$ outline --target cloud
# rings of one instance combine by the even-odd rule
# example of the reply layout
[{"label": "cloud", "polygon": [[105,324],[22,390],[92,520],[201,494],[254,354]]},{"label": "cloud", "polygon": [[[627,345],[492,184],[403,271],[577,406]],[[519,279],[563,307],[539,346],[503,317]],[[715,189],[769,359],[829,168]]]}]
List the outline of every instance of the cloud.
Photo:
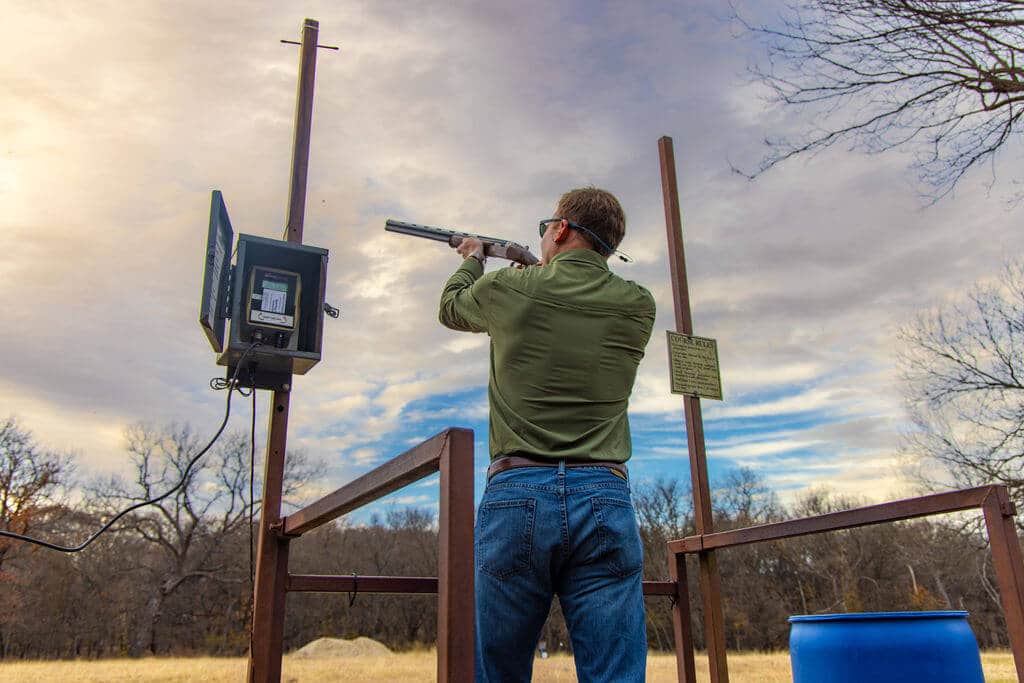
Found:
[{"label": "cloud", "polygon": [[753,403],[742,403],[738,405],[725,405],[709,411],[709,415],[719,419],[751,417],[760,417],[819,411],[835,403],[833,394],[829,390],[819,389],[815,389],[801,393],[773,400]]},{"label": "cloud", "polygon": [[[757,459],[785,487],[813,485],[817,470],[775,460],[798,451],[831,465],[838,482],[865,482],[843,459],[852,450],[877,477],[894,450],[900,407],[892,366],[893,326],[995,269],[1018,244],[1019,212],[992,201],[974,177],[937,209],[921,209],[897,157],[866,157],[835,149],[781,166],[753,184],[731,173],[727,160],[757,160],[772,129],[805,124],[782,111],[765,111],[741,72],[760,47],[733,37],[719,2],[568,6],[548,3],[420,5],[391,1],[312,4],[323,42],[343,49],[319,54],[304,241],[330,249],[327,297],[343,314],[325,324],[323,361],[294,382],[288,443],[331,462],[332,488],[418,440],[433,417],[478,425],[483,419],[488,357],[485,336],[454,333],[436,323],[437,295],[459,259],[443,244],[383,233],[384,218],[394,217],[498,235],[536,246],[535,226],[566,188],[593,183],[616,191],[630,216],[625,248],[637,261],[613,269],[650,287],[660,307],[655,333],[640,369],[632,409],[635,421],[681,428],[682,399],[669,393],[664,329],[674,329],[656,141],[663,133],[674,136],[695,331],[719,340],[725,403],[703,402],[708,439],[720,441],[738,428],[764,430],[762,440],[728,446],[730,457]],[[296,37],[302,19],[290,5],[265,5],[257,12],[239,2],[146,5],[127,15],[116,2],[80,6],[9,2],[0,34],[13,59],[0,75],[0,84],[10,95],[0,116],[0,276],[6,287],[0,401],[46,444],[75,450],[90,470],[123,470],[119,433],[132,421],[190,420],[199,431],[218,422],[225,397],[206,389],[208,378],[223,374],[196,323],[210,189],[222,189],[236,231],[277,238],[284,227],[298,52],[278,39]],[[246,429],[248,416],[236,405],[234,424]],[[45,21],[51,39],[38,42],[35,28]],[[126,60],[122,36],[133,35],[131,58]],[[639,443],[666,433],[634,431]]]},{"label": "cloud", "polygon": [[373,449],[367,448],[360,448],[350,451],[347,455],[356,465],[365,465],[376,464],[380,459],[380,454]]}]

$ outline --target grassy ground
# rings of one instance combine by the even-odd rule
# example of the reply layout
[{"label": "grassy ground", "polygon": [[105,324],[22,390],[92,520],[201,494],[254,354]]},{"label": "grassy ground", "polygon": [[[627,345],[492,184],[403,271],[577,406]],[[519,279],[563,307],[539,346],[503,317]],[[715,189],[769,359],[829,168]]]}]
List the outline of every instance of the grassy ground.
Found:
[{"label": "grassy ground", "polygon": [[[246,661],[239,658],[147,658],[149,659],[54,662],[0,662],[0,681],[27,682],[75,681],[79,683],[168,682],[237,683],[245,678]],[[430,682],[435,680],[436,659],[434,652],[424,651],[377,657],[307,660],[284,657],[282,680],[287,683],[340,682]],[[733,683],[790,683],[791,677],[788,653],[770,654],[730,654],[729,659],[730,678]],[[559,655],[535,662],[534,682],[568,682],[576,680],[571,657]],[[1016,679],[1011,655],[1006,652],[987,652],[982,657],[987,683],[1013,683]],[[676,681],[674,657],[660,654],[650,656],[648,662],[648,680],[652,683]],[[706,659],[698,657],[698,680],[708,681]]]}]

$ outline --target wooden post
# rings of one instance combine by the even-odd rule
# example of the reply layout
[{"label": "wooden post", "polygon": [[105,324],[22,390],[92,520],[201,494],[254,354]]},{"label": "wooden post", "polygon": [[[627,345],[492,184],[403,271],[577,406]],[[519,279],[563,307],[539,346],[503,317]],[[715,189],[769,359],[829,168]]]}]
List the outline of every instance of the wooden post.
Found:
[{"label": "wooden post", "polygon": [[680,683],[696,683],[695,666],[691,627],[691,616],[686,563],[686,555],[670,551],[669,560],[670,578],[676,583],[676,591],[673,600],[672,614],[675,646],[677,662],[677,675]]},{"label": "wooden post", "polygon": [[302,239],[310,147],[318,33],[318,21],[306,18],[303,27],[300,54],[300,64],[294,130],[293,152],[291,166],[288,210],[285,239],[290,242],[301,243]]},{"label": "wooden post", "polygon": [[1019,682],[1024,680],[1024,566],[1014,520],[1015,510],[1006,487],[993,487],[993,494],[986,498],[983,508],[1000,596]]},{"label": "wooden post", "polygon": [[[671,137],[659,138],[659,150],[670,264],[670,272],[675,310],[677,332],[688,335],[693,334],[674,157]],[[712,683],[729,683],[725,650],[724,619],[721,601],[720,579],[714,550],[699,552],[700,577],[705,627],[705,635]],[[697,534],[713,533],[713,524],[700,402],[696,397],[684,396],[684,407]]]},{"label": "wooden post", "polygon": [[474,639],[475,625],[474,596],[473,431],[453,428],[440,459],[439,557],[438,566],[438,627],[437,680],[441,683],[460,683],[474,679]]},{"label": "wooden post", "polygon": [[289,400],[289,393],[274,391],[270,420],[268,447],[265,465],[263,500],[261,512],[256,570],[252,628],[247,680],[251,683],[276,683],[280,681],[283,646],[283,632],[289,548],[289,540],[279,535],[281,528],[280,516],[286,443]]},{"label": "wooden post", "polygon": [[[247,679],[250,683],[276,683],[280,681],[286,599],[289,541],[282,533],[281,507],[291,386],[285,391],[273,391],[266,458],[253,605],[253,613]],[[312,113],[318,24],[316,20],[306,19],[303,26],[287,222],[285,237],[288,242],[301,243],[302,239]]]}]

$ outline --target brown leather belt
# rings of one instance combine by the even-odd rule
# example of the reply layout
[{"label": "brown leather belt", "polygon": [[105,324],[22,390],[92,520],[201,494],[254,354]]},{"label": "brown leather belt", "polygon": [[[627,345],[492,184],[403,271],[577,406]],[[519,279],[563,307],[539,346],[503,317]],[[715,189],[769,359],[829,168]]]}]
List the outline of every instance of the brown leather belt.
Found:
[{"label": "brown leather belt", "polygon": [[488,469],[487,476],[488,480],[497,474],[512,469],[530,467],[557,467],[563,461],[566,467],[575,467],[594,466],[607,468],[625,480],[629,475],[625,464],[616,462],[604,461],[582,461],[542,460],[529,458],[522,456],[503,456],[492,462]]}]

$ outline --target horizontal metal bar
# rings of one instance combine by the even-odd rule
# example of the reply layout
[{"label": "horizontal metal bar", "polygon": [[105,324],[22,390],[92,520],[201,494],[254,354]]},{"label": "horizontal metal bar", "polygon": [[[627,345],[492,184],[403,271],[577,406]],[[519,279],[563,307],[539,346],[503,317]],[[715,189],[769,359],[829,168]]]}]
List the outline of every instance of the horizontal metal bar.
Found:
[{"label": "horizontal metal bar", "polygon": [[[437,578],[427,577],[354,576],[350,575],[288,575],[286,590],[290,592],[336,592],[359,593],[411,593],[428,594],[437,592],[438,584]],[[676,591],[676,583],[672,581],[643,581],[643,594],[653,596],[674,596]]]},{"label": "horizontal metal bar", "polygon": [[291,592],[336,592],[359,593],[407,593],[436,594],[438,589],[438,579],[433,577],[355,576],[350,575],[289,575],[285,589]]},{"label": "horizontal metal bar", "polygon": [[304,533],[438,471],[440,456],[448,446],[450,433],[463,430],[451,428],[445,430],[304,508],[284,518],[282,532],[286,536],[296,536]]},{"label": "horizontal metal bar", "polygon": [[988,496],[994,494],[996,486],[985,486],[930,495],[817,516],[709,534],[692,536],[669,542],[669,550],[674,553],[693,553],[718,548],[728,547],[890,522],[981,507]]},{"label": "horizontal metal bar", "polygon": [[655,596],[676,596],[676,581],[643,581],[643,594]]}]

